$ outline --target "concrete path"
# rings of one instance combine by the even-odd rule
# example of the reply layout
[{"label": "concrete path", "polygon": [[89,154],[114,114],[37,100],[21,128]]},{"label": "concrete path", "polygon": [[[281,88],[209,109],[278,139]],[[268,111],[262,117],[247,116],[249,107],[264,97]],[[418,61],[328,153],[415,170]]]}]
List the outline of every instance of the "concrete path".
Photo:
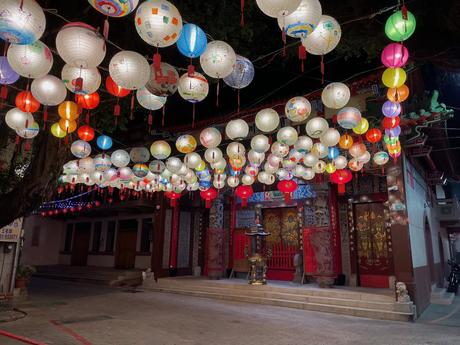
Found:
[{"label": "concrete path", "polygon": [[[456,311],[444,321],[451,319],[453,324],[429,323],[439,315],[428,313],[421,322],[411,323],[383,321],[276,307],[198,298],[178,295],[147,292],[132,293],[110,288],[35,278],[30,287],[30,300],[20,307],[28,313],[27,317],[12,323],[0,323],[0,330],[37,340],[46,344],[69,345],[73,344],[118,345],[204,345],[212,344],[225,345],[324,345],[328,344],[379,345],[442,344],[451,345],[460,343],[460,311]],[[0,336],[0,345],[17,345],[21,343]]]}]

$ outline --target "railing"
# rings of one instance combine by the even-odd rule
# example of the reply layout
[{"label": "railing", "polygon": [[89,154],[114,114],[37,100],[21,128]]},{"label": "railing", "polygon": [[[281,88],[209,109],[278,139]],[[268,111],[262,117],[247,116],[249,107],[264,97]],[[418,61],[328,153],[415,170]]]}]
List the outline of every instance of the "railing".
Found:
[{"label": "railing", "polygon": [[281,243],[276,243],[268,248],[269,254],[267,265],[269,270],[295,270],[293,259],[298,250],[296,246],[292,246]]}]

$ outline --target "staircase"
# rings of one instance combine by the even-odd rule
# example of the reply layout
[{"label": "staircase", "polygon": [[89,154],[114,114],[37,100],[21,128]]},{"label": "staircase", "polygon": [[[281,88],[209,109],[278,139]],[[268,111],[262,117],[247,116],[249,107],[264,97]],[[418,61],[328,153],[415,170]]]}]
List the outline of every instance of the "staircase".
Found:
[{"label": "staircase", "polygon": [[379,293],[373,293],[366,289],[351,289],[343,288],[323,289],[310,285],[298,285],[291,283],[270,282],[264,286],[249,286],[246,281],[234,279],[230,280],[210,280],[186,277],[168,278],[159,279],[157,283],[153,281],[145,281],[143,287],[147,290],[170,293],[174,293],[200,297],[269,305],[347,315],[377,319],[403,321],[412,321],[416,310],[412,302],[406,303],[396,303],[391,290],[379,290]]},{"label": "staircase", "polygon": [[37,272],[33,275],[36,277],[61,280],[78,282],[101,285],[118,286],[139,286],[142,282],[142,271],[138,270],[120,270],[112,268],[86,266],[82,267],[78,266],[53,265],[51,266],[37,266]]}]

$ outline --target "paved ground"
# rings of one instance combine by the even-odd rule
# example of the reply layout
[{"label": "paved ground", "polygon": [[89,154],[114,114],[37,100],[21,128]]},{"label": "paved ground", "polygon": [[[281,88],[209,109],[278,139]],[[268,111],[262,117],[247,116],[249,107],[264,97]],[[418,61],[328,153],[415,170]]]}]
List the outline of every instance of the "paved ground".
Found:
[{"label": "paved ground", "polygon": [[[26,318],[10,323],[0,323],[0,330],[42,341],[46,344],[143,345],[206,345],[210,344],[229,345],[302,345],[351,344],[355,345],[438,344],[460,344],[460,300],[456,301],[447,314],[436,309],[423,316],[423,322],[409,323],[373,320],[284,308],[214,300],[169,294],[149,292],[131,293],[104,287],[92,286],[41,279],[35,279],[31,286],[30,301],[21,307],[29,314]],[[21,343],[0,336],[0,345],[17,345]]]}]

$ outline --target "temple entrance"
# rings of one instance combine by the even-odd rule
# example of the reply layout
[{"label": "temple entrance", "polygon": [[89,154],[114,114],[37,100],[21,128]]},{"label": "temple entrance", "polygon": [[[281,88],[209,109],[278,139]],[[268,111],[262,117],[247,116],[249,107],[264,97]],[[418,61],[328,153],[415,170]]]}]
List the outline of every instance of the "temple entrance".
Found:
[{"label": "temple entrance", "polygon": [[357,249],[358,280],[360,286],[366,287],[385,288],[389,288],[389,276],[393,275],[393,264],[391,254],[391,246],[386,229],[386,224],[384,210],[385,208],[383,204],[377,202],[375,203],[355,204],[354,208]]},{"label": "temple entrance", "polygon": [[122,220],[119,224],[119,230],[117,236],[117,240],[115,262],[115,267],[121,269],[129,269],[134,268],[135,264],[136,253],[137,235],[137,220]]},{"label": "temple entrance", "polygon": [[263,220],[265,231],[272,234],[266,238],[267,262],[268,269],[267,274],[267,279],[282,280],[289,281],[293,279],[295,270],[293,261],[294,255],[298,252],[299,244],[299,228],[298,211],[294,206],[289,208],[272,208],[263,210]]},{"label": "temple entrance", "polygon": [[88,257],[90,239],[91,229],[91,223],[87,222],[82,223],[77,223],[75,226],[75,230],[72,249],[71,261],[71,265],[76,266],[86,266]]}]

